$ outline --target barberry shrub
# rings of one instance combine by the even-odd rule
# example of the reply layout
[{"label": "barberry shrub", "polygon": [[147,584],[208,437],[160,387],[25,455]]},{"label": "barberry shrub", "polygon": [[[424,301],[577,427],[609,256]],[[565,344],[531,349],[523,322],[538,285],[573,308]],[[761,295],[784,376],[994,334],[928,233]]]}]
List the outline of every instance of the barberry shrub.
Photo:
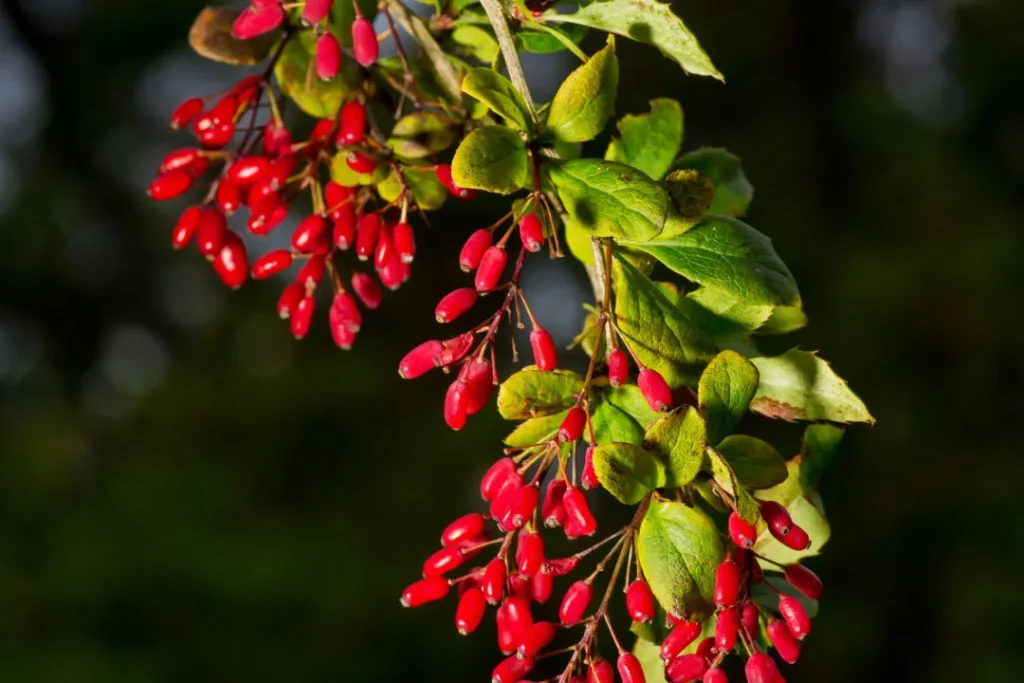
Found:
[{"label": "barberry shrub", "polygon": [[[417,344],[399,363],[399,376],[410,380],[437,369],[454,376],[438,412],[454,431],[495,400],[501,417],[517,423],[479,485],[484,506],[451,522],[400,603],[412,608],[454,595],[456,631],[469,635],[494,607],[501,658],[492,672],[492,683],[536,679],[598,683],[656,681],[727,681],[723,660],[735,654],[749,683],[781,682],[777,661],[796,663],[823,590],[820,579],[801,562],[821,551],[831,534],[816,486],[849,423],[874,421],[863,404],[818,354],[796,348],[776,357],[758,352],[759,337],[791,333],[807,324],[797,284],[767,237],[741,220],[754,194],[737,157],[718,147],[683,151],[683,111],[678,101],[657,98],[648,110],[625,116],[601,159],[581,154],[613,118],[620,75],[615,36],[648,42],[690,74],[722,78],[683,21],[657,0],[607,0],[565,9],[545,1],[455,0],[439,3],[426,21],[398,1],[254,0],[243,11],[203,10],[190,38],[197,51],[214,60],[263,68],[223,92],[188,99],[171,114],[171,124],[196,141],[166,155],[148,192],[165,201],[200,190],[171,232],[173,247],[193,244],[227,286],[288,274],[276,308],[297,339],[308,335],[322,300],[333,341],[344,350],[353,346],[365,316],[408,279],[416,254],[416,227],[448,200],[471,201],[478,192],[510,196],[507,212],[490,225],[471,228],[450,263],[473,275],[436,305],[436,322],[458,330]],[[560,367],[558,349],[525,298],[519,280],[525,258],[561,257],[566,249],[588,270],[596,296],[574,346],[590,357],[583,375]],[[580,61],[547,104],[532,101],[518,52],[548,53],[569,50]],[[788,459],[763,440],[736,431],[748,414],[807,424],[800,453]],[[529,329],[531,364],[502,379],[497,370],[498,337],[504,323]],[[635,511],[628,525],[601,534],[586,491],[598,487]],[[296,217],[288,245],[249,256],[251,246],[284,224]],[[579,42],[591,31],[608,33],[605,46],[588,56]],[[582,547],[563,557],[548,551],[558,533]],[[613,623],[609,607],[620,600],[631,623]],[[392,42],[396,56],[380,57],[379,39]],[[672,282],[652,279],[655,268],[680,276]]]}]

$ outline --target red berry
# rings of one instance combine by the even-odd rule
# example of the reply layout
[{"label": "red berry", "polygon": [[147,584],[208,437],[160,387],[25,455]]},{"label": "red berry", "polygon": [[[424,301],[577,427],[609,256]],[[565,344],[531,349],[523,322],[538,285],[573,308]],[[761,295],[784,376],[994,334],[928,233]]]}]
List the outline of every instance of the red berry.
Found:
[{"label": "red berry", "polygon": [[367,118],[366,107],[357,100],[352,100],[343,105],[340,115],[340,127],[339,138],[342,144],[347,145],[359,144],[365,137]]},{"label": "red berry", "polygon": [[461,288],[455,290],[444,296],[438,304],[435,310],[435,317],[438,323],[447,323],[453,321],[471,308],[476,301],[478,297],[477,291],[471,288]]},{"label": "red berry", "polygon": [[740,624],[740,615],[738,607],[734,605],[719,611],[715,632],[715,644],[717,649],[721,652],[730,652],[735,646],[736,640]]},{"label": "red berry", "polygon": [[328,16],[328,15],[335,0],[306,0],[301,17],[302,22],[308,26],[317,24]]},{"label": "red berry", "polygon": [[290,267],[293,261],[291,253],[288,250],[280,249],[269,252],[258,258],[253,265],[252,270],[252,275],[254,279],[265,279]]},{"label": "red berry", "polygon": [[256,181],[262,176],[270,171],[270,162],[267,158],[260,156],[244,156],[237,159],[231,164],[227,171],[227,176],[229,180],[240,185],[248,184]]},{"label": "red berry", "polygon": [[541,508],[541,518],[546,527],[553,528],[559,526],[564,523],[566,516],[565,508],[562,500],[567,487],[565,479],[557,479],[548,484],[543,502]]},{"label": "red berry", "polygon": [[248,40],[277,29],[284,22],[285,14],[283,7],[278,3],[259,4],[255,3],[244,10],[235,21],[232,30],[233,35],[240,40]]},{"label": "red berry", "polygon": [[539,533],[522,531],[519,535],[523,549],[522,556],[518,561],[519,571],[522,575],[531,576],[541,571],[545,563],[544,548],[544,544],[543,539]]},{"label": "red berry", "polygon": [[276,196],[276,189],[273,180],[268,176],[250,185],[244,195],[244,201],[245,205],[252,209],[259,205],[263,200],[270,196]]},{"label": "red berry", "polygon": [[326,258],[322,255],[316,255],[311,257],[299,271],[295,280],[309,291],[311,291],[319,285],[326,269]]},{"label": "red berry", "polygon": [[494,388],[493,371],[490,362],[485,360],[473,359],[466,363],[460,373],[460,380],[466,383],[466,408],[468,416],[479,412],[487,403]]},{"label": "red berry", "polygon": [[435,363],[440,367],[448,366],[464,358],[468,353],[472,346],[474,339],[474,332],[468,332],[449,339],[442,341],[442,352],[435,358]]},{"label": "red berry", "polygon": [[389,224],[385,223],[381,226],[374,252],[374,265],[379,270],[383,268],[391,262],[397,255],[394,250],[392,238],[392,231]]},{"label": "red berry", "polygon": [[474,283],[477,290],[486,292],[495,288],[507,264],[507,253],[504,248],[497,246],[492,246],[485,251],[480,261],[475,277]]},{"label": "red berry", "polygon": [[567,520],[566,524],[573,523],[581,536],[589,536],[596,532],[597,523],[591,512],[584,492],[574,487],[568,487],[563,497],[563,503],[565,507]]},{"label": "red berry", "polygon": [[305,293],[303,286],[298,283],[291,283],[284,288],[280,296],[277,309],[279,316],[283,319],[288,319],[297,308]]},{"label": "red berry", "polygon": [[628,613],[633,621],[639,623],[648,623],[653,621],[655,613],[655,603],[653,594],[648,583],[642,579],[637,579],[629,585],[626,594],[626,604]]},{"label": "red berry", "polygon": [[490,466],[482,478],[480,488],[481,496],[485,501],[490,502],[494,500],[508,481],[517,475],[517,468],[513,459],[509,457],[505,457],[498,460]]},{"label": "red berry", "polygon": [[378,214],[374,213],[363,214],[358,220],[356,235],[356,253],[359,260],[367,260],[374,254],[381,230],[381,220]]},{"label": "red berry", "polygon": [[340,219],[341,215],[336,213],[343,208],[351,211],[351,206],[357,194],[357,189],[344,186],[330,180],[324,187],[324,201],[326,205],[328,215],[332,220],[336,221]]},{"label": "red berry", "polygon": [[341,47],[337,39],[333,34],[328,32],[323,34],[317,39],[315,49],[315,67],[317,74],[321,80],[328,81],[334,78],[339,73],[342,56]]},{"label": "red berry", "polygon": [[152,181],[147,191],[148,195],[153,199],[159,201],[173,199],[183,194],[190,189],[194,180],[192,174],[185,170],[179,169],[162,174]]},{"label": "red berry", "polygon": [[802,640],[808,635],[811,629],[811,622],[804,608],[797,598],[790,596],[784,596],[780,598],[778,609],[786,624],[797,639]]},{"label": "red berry", "polygon": [[559,609],[559,616],[561,623],[569,625],[579,623],[583,618],[593,597],[593,589],[590,583],[580,580],[571,585],[565,594]]},{"label": "red berry", "polygon": [[579,562],[579,557],[575,556],[550,559],[546,562],[545,571],[553,576],[563,576],[569,574],[575,569]]},{"label": "red berry", "polygon": [[314,126],[307,140],[311,143],[307,149],[308,153],[312,159],[322,150],[324,146],[332,146],[337,144],[337,133],[334,119],[320,119]]},{"label": "red berry", "polygon": [[180,216],[172,233],[171,241],[174,248],[179,249],[185,247],[191,240],[196,231],[202,215],[202,209],[198,206],[193,206],[186,209]]},{"label": "red berry", "polygon": [[214,270],[225,285],[233,289],[241,288],[248,276],[248,265],[246,249],[242,240],[236,233],[228,231],[225,235],[225,241],[213,262]]},{"label": "red berry", "polygon": [[643,368],[638,377],[638,385],[642,393],[652,410],[661,412],[666,411],[671,407],[672,401],[671,391],[661,374],[651,368]]},{"label": "red berry", "polygon": [[178,170],[191,170],[202,158],[202,151],[194,148],[182,148],[170,152],[164,157],[159,166],[158,170],[162,173]]},{"label": "red berry", "polygon": [[531,519],[537,507],[539,496],[538,484],[530,484],[518,488],[510,501],[509,507],[499,520],[499,525],[507,531],[522,526]]},{"label": "red berry", "polygon": [[406,355],[399,364],[399,375],[404,379],[416,379],[437,366],[435,359],[442,350],[441,342],[436,340],[430,340],[417,346]]},{"label": "red berry", "polygon": [[774,501],[760,501],[760,512],[770,531],[777,539],[788,534],[793,523],[789,513],[784,506]]},{"label": "red berry", "polygon": [[291,244],[294,249],[299,252],[310,253],[314,251],[317,244],[324,232],[326,225],[324,217],[317,214],[313,214],[303,219],[297,226],[292,235],[291,240]]},{"label": "red berry", "polygon": [[435,171],[436,177],[446,188],[451,195],[464,200],[470,200],[474,198],[476,194],[476,190],[458,187],[452,177],[451,166],[446,164],[441,164],[436,166]]},{"label": "red berry", "polygon": [[278,195],[270,194],[261,200],[252,208],[252,212],[247,222],[247,227],[251,233],[262,236],[268,234],[286,218],[288,210],[287,204],[283,203]]},{"label": "red berry", "polygon": [[645,683],[646,681],[641,664],[634,654],[627,652],[621,652],[618,658],[617,667],[622,683]]},{"label": "red berry", "polygon": [[491,683],[517,683],[533,669],[534,664],[534,660],[529,658],[521,658],[516,656],[512,656],[502,661],[492,672]]},{"label": "red berry", "polygon": [[172,113],[170,119],[170,124],[173,129],[179,129],[189,124],[197,115],[201,113],[204,106],[204,102],[202,98],[195,97],[186,100],[179,105]]},{"label": "red berry", "polygon": [[347,164],[355,173],[366,174],[372,173],[377,167],[377,161],[370,155],[360,150],[350,150],[345,158]]},{"label": "red berry", "polygon": [[293,142],[291,134],[283,122],[271,118],[266,124],[263,131],[263,147],[266,154],[273,155],[283,154],[289,150]]},{"label": "red berry", "polygon": [[547,573],[542,571],[533,575],[530,579],[530,593],[531,599],[539,604],[544,604],[551,596],[553,592],[553,577]]},{"label": "red berry", "polygon": [[696,649],[696,653],[704,658],[704,659],[709,661],[713,659],[715,655],[715,637],[708,637],[701,641]]},{"label": "red berry", "polygon": [[446,393],[443,409],[443,413],[446,424],[453,430],[457,431],[464,427],[468,416],[465,403],[465,384],[456,379],[449,387]]},{"label": "red berry", "polygon": [[724,671],[717,667],[713,667],[708,669],[703,678],[701,683],[728,683],[728,678]]},{"label": "red berry", "polygon": [[392,237],[395,249],[403,263],[410,263],[414,260],[415,252],[415,245],[414,234],[411,225],[404,222],[400,222],[394,227]]},{"label": "red berry", "polygon": [[768,624],[766,630],[769,638],[782,660],[790,664],[796,663],[799,658],[801,651],[800,643],[795,637],[790,629],[783,620],[772,619]]},{"label": "red berry", "polygon": [[437,576],[432,576],[420,580],[407,587],[403,593],[400,601],[403,607],[415,607],[444,598],[448,593],[450,587],[447,579]]},{"label": "red berry", "polygon": [[225,214],[230,215],[234,213],[241,205],[241,190],[237,184],[226,178],[223,178],[217,182],[216,197],[216,201],[219,209]]},{"label": "red berry", "polygon": [[329,322],[332,338],[337,346],[343,350],[347,350],[351,348],[355,341],[357,333],[344,324],[338,322],[332,318],[329,318]]},{"label": "red berry", "polygon": [[225,243],[228,230],[227,221],[222,213],[214,209],[204,209],[198,220],[196,231],[196,242],[199,252],[209,260],[213,260]]},{"label": "red berry", "polygon": [[486,567],[484,575],[481,581],[481,588],[486,599],[491,604],[496,604],[501,601],[504,594],[506,575],[506,566],[504,561],[500,559],[493,559]]},{"label": "red berry", "polygon": [[307,335],[311,325],[312,319],[315,309],[315,298],[307,293],[300,301],[295,309],[292,313],[290,322],[291,332],[296,339],[302,339]]},{"label": "red berry", "polygon": [[345,291],[340,291],[334,297],[330,311],[331,325],[338,324],[343,325],[353,332],[357,332],[361,329],[362,316],[355,299],[351,294]]},{"label": "red berry", "polygon": [[800,526],[793,524],[790,529],[789,533],[777,539],[791,549],[797,551],[806,550],[810,545],[810,538],[806,531]]},{"label": "red berry", "polygon": [[197,136],[200,142],[206,147],[212,149],[219,149],[228,145],[232,140],[236,131],[236,126],[234,122],[229,121],[217,124],[199,133]]},{"label": "red berry", "polygon": [[353,272],[351,279],[352,288],[362,302],[368,309],[373,310],[377,309],[382,302],[383,297],[383,293],[377,281],[371,275],[360,272]]},{"label": "red berry", "polygon": [[627,354],[622,349],[615,349],[609,354],[608,361],[608,376],[610,385],[614,387],[618,387],[624,384],[628,381],[629,373],[629,362]]},{"label": "red berry", "polygon": [[521,220],[519,225],[520,233],[520,238],[524,247],[531,252],[538,252],[542,248],[544,241],[544,234],[543,225],[539,217],[535,213],[531,213],[524,216]]},{"label": "red berry", "polygon": [[393,291],[398,289],[402,284],[408,280],[410,272],[408,265],[402,262],[395,254],[386,265],[377,269],[377,272],[383,284]]},{"label": "red berry", "polygon": [[480,229],[471,234],[462,248],[459,260],[460,266],[464,272],[470,272],[476,269],[479,265],[484,254],[492,244],[493,237],[490,231],[486,229]]},{"label": "red berry", "polygon": [[614,670],[611,664],[607,660],[600,658],[593,660],[588,668],[586,683],[614,683]]},{"label": "red berry", "polygon": [[742,519],[737,512],[732,512],[728,520],[728,530],[731,538],[735,544],[741,548],[748,549],[752,548],[757,537],[756,528],[751,524]]},{"label": "red berry", "polygon": [[376,33],[371,22],[363,17],[359,17],[352,23],[352,40],[353,52],[357,62],[364,67],[370,66],[377,60],[379,53],[379,46]]},{"label": "red berry", "polygon": [[332,231],[332,240],[336,247],[341,250],[346,250],[355,242],[356,236],[356,219],[354,211],[349,206],[345,206],[331,213],[334,218],[334,225]]},{"label": "red berry", "polygon": [[676,625],[663,642],[661,648],[661,658],[666,661],[675,657],[699,637],[702,632],[702,624],[692,621],[681,621]]},{"label": "red berry", "polygon": [[455,617],[458,634],[467,635],[476,630],[482,621],[486,610],[486,601],[481,590],[475,587],[471,587],[462,594],[457,607]]},{"label": "red berry", "polygon": [[699,654],[688,654],[676,657],[667,664],[665,670],[666,679],[672,683],[689,683],[700,680],[708,670],[709,664],[706,658]]},{"label": "red berry", "polygon": [[767,654],[759,652],[755,652],[750,657],[745,666],[745,674],[747,683],[776,683],[780,675],[773,659]]},{"label": "red berry", "polygon": [[587,490],[600,487],[600,483],[594,467],[594,452],[597,448],[591,444],[585,452],[584,461],[584,467],[581,476],[581,484],[583,488]]},{"label": "red berry", "polygon": [[752,602],[746,602],[743,606],[741,612],[741,623],[749,638],[752,639],[756,636],[759,625],[759,612],[756,605]]},{"label": "red berry", "polygon": [[515,641],[510,651],[514,651],[516,646],[524,635],[534,624],[527,598],[516,595],[511,595],[505,598],[501,608],[504,614],[506,626],[513,635]]},{"label": "red berry", "polygon": [[582,407],[577,405],[570,409],[563,420],[557,432],[557,439],[561,442],[566,442],[575,441],[580,438],[587,423],[587,411]]},{"label": "red berry", "polygon": [[821,579],[813,572],[802,565],[794,564],[785,568],[784,577],[791,585],[812,600],[818,600],[822,593],[823,585]]},{"label": "red berry", "polygon": [[557,634],[557,628],[555,624],[547,621],[542,621],[534,624],[522,635],[517,651],[519,657],[525,657],[530,658],[535,656],[541,652],[554,638]]},{"label": "red berry", "polygon": [[537,327],[531,333],[530,340],[536,366],[543,371],[549,371],[554,370],[557,366],[557,350],[550,334],[547,330]]},{"label": "red berry", "polygon": [[717,565],[714,589],[714,601],[716,605],[726,607],[735,604],[739,596],[740,585],[742,580],[742,573],[740,567],[729,558]]},{"label": "red berry", "polygon": [[423,572],[424,576],[439,576],[459,567],[464,562],[464,555],[459,547],[455,546],[442,548],[427,558],[423,566]]},{"label": "red berry", "polygon": [[446,527],[441,536],[441,542],[444,547],[455,545],[464,540],[478,536],[484,532],[486,520],[484,516],[478,513],[470,513],[455,520]]}]

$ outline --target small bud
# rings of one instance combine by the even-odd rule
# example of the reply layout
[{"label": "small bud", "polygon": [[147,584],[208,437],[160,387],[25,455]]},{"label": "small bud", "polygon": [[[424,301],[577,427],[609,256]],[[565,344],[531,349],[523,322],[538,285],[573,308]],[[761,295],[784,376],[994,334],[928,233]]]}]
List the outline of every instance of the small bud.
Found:
[{"label": "small bud", "polygon": [[476,630],[482,621],[486,610],[486,601],[481,590],[475,587],[467,589],[462,595],[457,606],[455,617],[456,628],[459,634],[466,635]]},{"label": "small bud", "polygon": [[790,596],[784,596],[780,598],[778,610],[792,633],[797,639],[802,640],[808,635],[811,629],[811,622],[804,608],[797,598]]},{"label": "small bud", "polygon": [[342,107],[339,120],[340,124],[339,139],[343,145],[355,145],[361,143],[365,137],[367,120],[367,114],[365,106],[360,102],[355,100],[351,100]]},{"label": "small bud", "polygon": [[742,573],[740,567],[730,559],[726,559],[719,564],[716,570],[714,589],[714,601],[717,606],[727,607],[735,604],[739,596],[740,585],[742,580]]},{"label": "small bud", "polygon": [[617,667],[622,683],[646,683],[646,681],[642,666],[636,656],[629,652],[621,652],[618,658]]},{"label": "small bud", "polygon": [[304,287],[298,283],[291,283],[285,287],[280,296],[278,302],[277,309],[279,316],[283,319],[288,319],[296,309],[299,303],[305,294]]},{"label": "small bud", "polygon": [[671,407],[672,401],[671,391],[661,374],[651,368],[643,368],[638,377],[638,385],[642,393],[652,410],[660,412],[667,411]]},{"label": "small bud", "polygon": [[254,279],[265,279],[283,271],[290,267],[292,263],[292,255],[288,250],[278,249],[267,253],[257,259],[253,265],[252,270],[252,275]]},{"label": "small bud", "polygon": [[593,597],[593,587],[585,581],[581,580],[571,585],[564,596],[559,609],[559,618],[562,623],[568,625],[579,623],[583,618]]},{"label": "small bud", "polygon": [[582,435],[584,429],[587,423],[587,412],[583,407],[577,405],[570,409],[563,420],[557,432],[557,439],[561,442],[569,442],[578,440]]},{"label": "small bud", "polygon": [[162,174],[150,183],[147,193],[153,200],[162,201],[172,199],[182,195],[190,189],[194,180],[193,176],[188,171],[179,169]]},{"label": "small bud", "polygon": [[364,67],[368,67],[375,63],[379,55],[379,46],[375,30],[371,22],[360,15],[352,24],[352,38],[353,52],[357,62]]},{"label": "small bud", "polygon": [[495,288],[505,269],[508,257],[504,248],[497,246],[492,246],[485,251],[480,261],[475,277],[474,283],[477,290],[485,292]]},{"label": "small bud", "polygon": [[676,657],[665,666],[665,678],[671,683],[687,683],[700,680],[709,668],[709,664],[706,658],[699,654],[689,654]]},{"label": "small bud", "polygon": [[768,624],[766,630],[769,638],[780,657],[784,661],[790,664],[796,663],[800,657],[801,649],[800,643],[787,625],[783,620],[773,619]]},{"label": "small bud", "polygon": [[780,675],[773,659],[767,654],[759,652],[755,652],[750,656],[745,666],[745,674],[747,683],[776,683]]},{"label": "small bud", "polygon": [[721,652],[731,652],[735,646],[740,623],[740,616],[738,607],[734,605],[720,611],[716,622],[715,635],[715,646]]},{"label": "small bud", "polygon": [[532,349],[536,366],[543,371],[549,371],[554,370],[557,366],[557,350],[553,339],[548,331],[538,327],[531,332],[530,339]]},{"label": "small bud", "polygon": [[524,247],[531,252],[538,252],[542,248],[544,241],[543,226],[539,217],[534,212],[523,216],[519,224],[520,234],[520,238]]},{"label": "small bud", "polygon": [[177,130],[186,126],[197,116],[202,112],[204,105],[203,99],[196,97],[185,100],[172,112],[170,119],[170,124],[173,129]]},{"label": "small bud", "polygon": [[307,335],[311,325],[312,319],[315,309],[315,298],[308,294],[302,298],[291,316],[290,322],[291,332],[296,339],[300,340]]},{"label": "small bud", "polygon": [[464,272],[470,272],[476,269],[480,264],[484,253],[491,247],[493,237],[490,231],[486,229],[480,229],[471,234],[462,248],[459,260],[460,266]]},{"label": "small bud", "polygon": [[614,387],[618,387],[624,384],[628,381],[629,373],[629,362],[627,354],[621,349],[615,349],[609,354],[608,361],[608,372],[609,384]]},{"label": "small bud", "polygon": [[588,490],[598,488],[600,484],[594,465],[594,454],[596,447],[591,445],[585,450],[584,463],[584,467],[581,476],[581,484],[584,489]]},{"label": "small bud", "polygon": [[453,180],[451,166],[447,164],[440,164],[435,167],[435,173],[437,178],[446,188],[451,195],[464,200],[470,200],[474,198],[476,194],[476,190],[458,187]]},{"label": "small bud", "polygon": [[728,531],[733,542],[740,548],[748,549],[752,548],[757,537],[756,528],[751,524],[742,519],[737,512],[732,512],[729,517],[728,522]]},{"label": "small bud", "polygon": [[699,637],[702,632],[702,624],[692,621],[681,621],[676,625],[663,642],[661,648],[661,657],[665,662],[675,657]]},{"label": "small bud", "polygon": [[437,576],[432,576],[420,580],[407,587],[403,593],[400,601],[403,607],[417,607],[427,603],[439,600],[447,595],[450,587],[447,579]]},{"label": "small bud", "polygon": [[249,271],[246,248],[241,238],[236,233],[228,231],[225,235],[224,243],[213,262],[214,270],[225,285],[233,289],[237,289],[242,286],[248,277]]},{"label": "small bud", "polygon": [[341,47],[337,39],[333,34],[328,32],[323,34],[317,39],[315,49],[315,68],[318,76],[321,80],[328,81],[336,77],[340,69],[342,56]]},{"label": "small bud", "polygon": [[794,564],[785,568],[784,576],[787,582],[807,597],[813,600],[818,600],[822,593],[823,585],[821,580],[814,572],[800,564]]}]

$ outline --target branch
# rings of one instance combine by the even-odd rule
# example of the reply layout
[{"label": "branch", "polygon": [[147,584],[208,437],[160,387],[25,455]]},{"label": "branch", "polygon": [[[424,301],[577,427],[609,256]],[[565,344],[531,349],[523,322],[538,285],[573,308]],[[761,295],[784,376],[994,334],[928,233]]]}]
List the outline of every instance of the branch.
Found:
[{"label": "branch", "polygon": [[522,97],[526,104],[532,120],[536,123],[537,119],[536,111],[521,62],[500,0],[481,0],[495,34],[510,76],[510,80]]},{"label": "branch", "polygon": [[406,31],[411,34],[414,39],[420,46],[438,77],[440,84],[457,105],[463,101],[460,81],[456,72],[424,22],[418,17],[411,14],[399,0],[388,0],[388,6],[391,14]]}]

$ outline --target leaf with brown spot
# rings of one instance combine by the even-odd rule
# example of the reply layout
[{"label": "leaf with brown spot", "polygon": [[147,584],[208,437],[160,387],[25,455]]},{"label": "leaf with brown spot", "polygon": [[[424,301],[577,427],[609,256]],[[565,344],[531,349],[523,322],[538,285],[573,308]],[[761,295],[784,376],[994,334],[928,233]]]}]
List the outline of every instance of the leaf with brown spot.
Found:
[{"label": "leaf with brown spot", "polygon": [[248,66],[257,64],[267,57],[279,36],[276,31],[247,41],[239,40],[232,35],[232,27],[242,10],[206,7],[199,13],[190,30],[189,43],[195,52],[206,59],[238,66]]}]

